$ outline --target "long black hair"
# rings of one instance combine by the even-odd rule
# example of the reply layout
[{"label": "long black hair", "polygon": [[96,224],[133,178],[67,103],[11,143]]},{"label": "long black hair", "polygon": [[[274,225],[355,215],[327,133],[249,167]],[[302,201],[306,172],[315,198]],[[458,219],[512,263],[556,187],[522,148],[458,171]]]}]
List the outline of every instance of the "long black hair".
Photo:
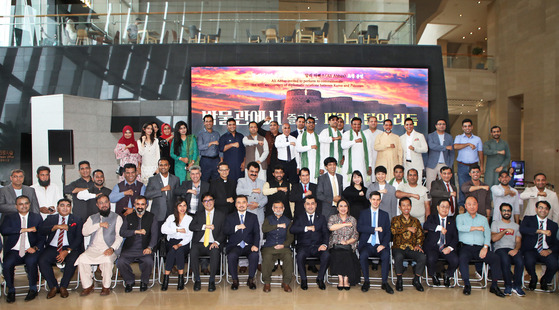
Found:
[{"label": "long black hair", "polygon": [[[178,206],[184,202],[187,206],[187,211],[188,209],[188,204],[186,200],[182,197],[178,197],[176,200],[174,208],[174,211],[175,223],[178,227],[180,224],[180,215],[178,210]],[[187,216],[187,214],[184,215]]]},{"label": "long black hair", "polygon": [[175,124],[174,137],[174,146],[173,153],[178,156],[180,156],[182,147],[182,141],[180,131],[180,127],[184,125],[185,126],[187,130],[186,134],[188,135],[188,125],[183,121],[179,121]]},{"label": "long black hair", "polygon": [[148,126],[152,126],[152,132],[149,136],[150,144],[151,146],[154,142],[155,138],[155,130],[154,132],[152,123],[146,123],[142,125],[142,130],[140,138],[140,142],[142,141],[141,138],[141,137],[146,136],[147,138],[147,135],[145,131]]}]

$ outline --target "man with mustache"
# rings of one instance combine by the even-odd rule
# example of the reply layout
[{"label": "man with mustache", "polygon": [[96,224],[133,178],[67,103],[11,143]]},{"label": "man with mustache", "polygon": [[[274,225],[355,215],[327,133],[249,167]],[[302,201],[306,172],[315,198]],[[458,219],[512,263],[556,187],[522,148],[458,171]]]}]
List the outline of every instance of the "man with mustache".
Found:
[{"label": "man with mustache", "polygon": [[393,178],[393,169],[395,165],[402,165],[402,159],[403,153],[400,141],[400,137],[392,132],[392,121],[389,119],[385,119],[383,123],[384,132],[378,136],[374,142],[374,148],[377,152],[377,157],[375,167],[380,166],[384,166],[387,170],[387,174],[386,179],[389,180]]},{"label": "man with mustache", "polygon": [[55,183],[51,183],[50,174],[50,168],[45,166],[40,166],[37,170],[37,183],[33,184],[31,187],[35,189],[35,193],[39,204],[41,216],[45,219],[48,215],[56,213],[56,209],[57,203],[59,199],[63,198],[62,190]]}]

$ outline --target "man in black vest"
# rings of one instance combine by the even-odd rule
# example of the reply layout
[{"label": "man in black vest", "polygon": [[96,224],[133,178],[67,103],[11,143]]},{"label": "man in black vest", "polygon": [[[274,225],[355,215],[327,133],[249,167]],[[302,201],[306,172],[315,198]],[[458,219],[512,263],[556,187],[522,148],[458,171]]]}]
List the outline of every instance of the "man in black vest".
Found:
[{"label": "man in black vest", "polygon": [[117,266],[125,282],[125,293],[131,292],[134,285],[135,279],[130,263],[139,262],[141,273],[140,291],[146,291],[148,286],[150,274],[153,268],[154,260],[152,253],[153,249],[157,243],[158,233],[158,223],[153,213],[146,211],[147,203],[147,198],[143,196],[139,196],[135,198],[134,207],[135,212],[124,217],[123,224],[120,230],[120,235],[125,238],[121,254],[117,262]]},{"label": "man in black vest", "polygon": [[114,186],[109,198],[111,203],[116,203],[115,213],[123,217],[133,213],[134,211],[133,207],[135,200],[139,195],[143,196],[145,192],[145,188],[144,184],[136,180],[137,174],[136,165],[129,163],[124,165],[124,174],[125,180]]},{"label": "man in black vest", "polygon": [[274,167],[273,176],[274,178],[268,182],[264,184],[263,191],[264,195],[268,196],[268,202],[265,207],[265,216],[267,217],[273,214],[272,206],[275,201],[281,201],[284,206],[284,215],[291,220],[293,219],[293,214],[290,206],[289,199],[290,194],[291,190],[291,183],[284,179],[285,172],[284,171],[284,167],[279,164]]}]

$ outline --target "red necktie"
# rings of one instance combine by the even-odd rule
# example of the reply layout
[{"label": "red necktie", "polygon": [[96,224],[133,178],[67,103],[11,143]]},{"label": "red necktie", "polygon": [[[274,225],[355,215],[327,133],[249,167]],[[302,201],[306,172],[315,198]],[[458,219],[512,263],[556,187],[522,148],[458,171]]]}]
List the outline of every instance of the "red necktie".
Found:
[{"label": "red necktie", "polygon": [[307,186],[305,183],[304,188],[304,193],[308,192],[307,191]]},{"label": "red necktie", "polygon": [[[58,237],[57,250],[59,252],[61,252],[63,246],[64,234],[65,230],[61,229],[60,229]],[[60,224],[64,225],[65,224],[65,220],[63,216],[62,219],[62,223]]]},{"label": "red necktie", "polygon": [[[453,215],[454,215],[454,208],[455,210],[454,201],[454,197],[451,196],[450,199],[450,214]],[[448,192],[451,193],[451,190],[448,183],[446,183],[446,187]]]}]

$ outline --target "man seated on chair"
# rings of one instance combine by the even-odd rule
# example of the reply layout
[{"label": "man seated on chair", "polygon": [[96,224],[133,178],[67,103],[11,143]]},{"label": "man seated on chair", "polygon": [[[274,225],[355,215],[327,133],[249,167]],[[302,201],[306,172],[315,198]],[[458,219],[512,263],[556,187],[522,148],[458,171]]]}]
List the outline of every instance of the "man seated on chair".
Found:
[{"label": "man seated on chair", "polygon": [[456,217],[456,222],[459,235],[459,241],[463,244],[459,251],[459,267],[461,276],[464,282],[464,287],[463,291],[464,295],[471,295],[471,287],[469,277],[469,262],[474,259],[482,260],[490,266],[492,273],[492,283],[489,291],[499,297],[505,297],[504,293],[498,288],[497,282],[501,277],[501,266],[499,258],[494,252],[490,251],[491,233],[486,216],[477,213],[478,209],[478,203],[475,197],[471,196],[466,198],[465,205],[466,213],[460,214]]},{"label": "man seated on chair", "polygon": [[190,255],[191,261],[191,268],[194,274],[194,291],[199,291],[201,287],[199,260],[199,255],[210,255],[210,274],[208,286],[208,291],[212,292],[216,290],[215,283],[215,274],[219,271],[222,245],[225,240],[225,236],[223,232],[226,214],[215,208],[215,197],[210,193],[206,193],[201,196],[204,209],[198,210],[188,228],[193,232]]},{"label": "man seated on chair", "polygon": [[369,196],[371,207],[361,212],[357,226],[359,234],[359,257],[364,280],[362,287],[362,292],[367,292],[370,286],[369,275],[369,263],[368,258],[372,256],[380,258],[381,265],[382,283],[381,288],[390,294],[394,293],[393,289],[388,283],[388,275],[390,268],[390,260],[389,245],[391,237],[390,226],[390,221],[388,212],[380,210],[381,198],[381,193],[377,191],[372,191]]},{"label": "man seated on chair", "polygon": [[[62,298],[67,298],[69,295],[67,290],[69,283],[75,272],[76,268],[74,264],[76,260],[83,251],[83,237],[82,232],[83,220],[71,214],[72,209],[71,200],[64,198],[57,202],[57,214],[48,215],[39,228],[39,233],[46,237],[46,247],[42,252],[40,257],[39,264],[40,270],[50,289],[47,295],[47,299],[54,298],[58,292]],[[58,283],[53,271],[53,266],[57,263],[63,265],[63,275],[62,280]]]},{"label": "man seated on chair", "polygon": [[247,256],[249,263],[249,271],[247,285],[251,290],[256,290],[256,285],[254,281],[254,276],[256,272],[259,257],[260,233],[260,228],[256,214],[247,212],[248,204],[248,198],[244,195],[238,195],[235,200],[235,205],[238,211],[228,215],[226,219],[224,232],[228,237],[228,242],[226,247],[228,267],[232,278],[231,290],[237,290],[239,286],[238,277],[238,266],[239,256]]},{"label": "man seated on chair", "polygon": [[5,285],[8,289],[6,301],[9,303],[15,302],[14,269],[16,265],[25,264],[29,283],[29,290],[27,295],[25,301],[33,300],[37,295],[37,284],[38,270],[37,265],[40,252],[43,248],[44,244],[44,237],[39,234],[37,229],[42,222],[42,217],[37,213],[30,212],[31,202],[30,198],[23,194],[16,198],[15,205],[17,213],[4,214],[0,228],[0,232],[4,237],[3,277],[4,275]]},{"label": "man seated on chair", "polygon": [[131,292],[135,282],[135,278],[130,264],[138,261],[141,273],[140,291],[146,291],[148,286],[149,280],[154,264],[153,250],[157,243],[159,234],[158,222],[153,213],[146,211],[147,203],[147,198],[144,196],[138,196],[134,202],[134,213],[127,215],[124,219],[120,231],[120,235],[125,239],[123,244],[122,251],[117,262],[117,266],[125,282],[125,293]]},{"label": "man seated on chair", "polygon": [[558,262],[559,242],[557,238],[558,225],[548,218],[551,208],[551,204],[547,201],[542,200],[535,203],[536,215],[532,216],[525,216],[522,221],[519,229],[522,236],[522,241],[521,250],[524,257],[526,270],[531,277],[529,285],[529,290],[535,290],[537,283],[537,276],[535,268],[536,262],[541,262],[546,266],[546,270],[540,281],[542,291],[548,291],[548,284],[552,282],[554,276],[558,268]]},{"label": "man seated on chair", "polygon": [[286,293],[292,291],[289,285],[291,283],[293,272],[293,264],[292,253],[290,246],[293,242],[294,238],[290,231],[292,223],[287,216],[284,215],[285,208],[282,201],[278,200],[273,203],[272,208],[273,214],[266,217],[262,226],[262,231],[265,235],[265,242],[262,247],[262,274],[264,285],[263,292],[270,292],[271,288],[271,277],[275,262],[279,259],[283,262],[282,269],[282,287]]},{"label": "man seated on chair", "polygon": [[399,202],[399,207],[402,214],[393,218],[391,222],[391,233],[393,237],[393,244],[392,249],[397,279],[396,282],[396,291],[403,291],[403,281],[402,276],[404,269],[403,263],[405,258],[412,259],[416,262],[414,277],[412,283],[417,291],[424,291],[421,281],[421,273],[424,273],[426,258],[422,248],[424,237],[423,229],[418,219],[410,215],[411,208],[411,200],[407,197],[402,197]]},{"label": "man seated on chair", "polygon": [[94,289],[93,277],[91,265],[99,265],[102,277],[102,285],[101,296],[105,296],[110,294],[112,271],[123,239],[120,234],[120,231],[123,221],[122,217],[111,211],[109,197],[104,194],[100,194],[96,199],[96,203],[99,210],[99,213],[90,216],[83,225],[82,233],[85,237],[90,236],[90,242],[88,248],[78,258],[74,264],[77,265],[81,283],[84,289],[80,295],[85,296],[89,295]]},{"label": "man seated on chair", "polygon": [[317,203],[317,199],[313,196],[306,196],[304,203],[305,213],[296,217],[292,226],[290,232],[296,236],[296,257],[298,272],[301,278],[301,289],[306,290],[308,289],[307,277],[305,267],[307,257],[317,257],[320,261],[320,267],[316,281],[321,291],[326,289],[324,278],[328,266],[330,255],[327,249],[329,238],[329,231],[327,225],[327,221],[323,215],[316,213]]},{"label": "man seated on chair", "polygon": [[427,232],[423,248],[426,254],[427,259],[426,264],[428,268],[428,272],[432,279],[435,286],[440,286],[440,281],[437,276],[436,266],[438,258],[443,258],[449,263],[443,278],[443,282],[446,287],[450,287],[450,278],[453,277],[458,266],[459,262],[457,251],[458,245],[458,233],[454,217],[450,216],[451,205],[448,199],[442,199],[437,202],[436,208],[437,212],[429,215],[423,227]]}]

